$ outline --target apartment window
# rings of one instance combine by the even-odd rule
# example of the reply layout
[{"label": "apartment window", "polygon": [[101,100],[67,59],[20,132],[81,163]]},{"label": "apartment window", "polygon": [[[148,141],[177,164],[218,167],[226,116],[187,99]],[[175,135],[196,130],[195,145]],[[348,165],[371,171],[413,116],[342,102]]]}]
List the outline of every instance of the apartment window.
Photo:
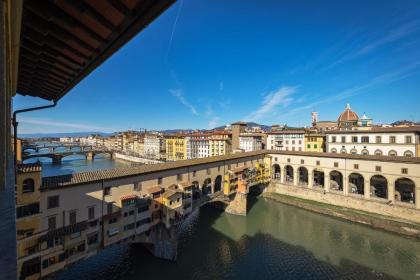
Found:
[{"label": "apartment window", "polygon": [[73,211],[69,212],[69,224],[72,225],[76,224],[77,221],[76,216],[76,211]]},{"label": "apartment window", "polygon": [[408,169],[406,168],[402,168],[401,171],[402,174],[408,174]]},{"label": "apartment window", "polygon": [[47,209],[51,209],[54,208],[59,207],[59,197],[57,194],[56,196],[52,196],[48,197],[47,202]]},{"label": "apartment window", "polygon": [[359,169],[359,165],[358,164],[354,164],[354,169]]},{"label": "apartment window", "polygon": [[292,144],[294,145],[295,144],[295,140],[292,140]]},{"label": "apartment window", "polygon": [[381,172],[382,168],[381,170],[381,166],[375,166],[375,171],[377,172]]},{"label": "apartment window", "polygon": [[397,143],[396,142],[396,137],[394,136],[390,136],[389,138],[389,142],[393,144]]},{"label": "apartment window", "polygon": [[317,144],[314,144],[314,149],[317,149]]},{"label": "apartment window", "polygon": [[285,144],[289,144],[289,140],[284,141],[287,143]]},{"label": "apartment window", "polygon": [[307,144],[307,148],[310,149],[311,147],[311,145],[309,144]]},{"label": "apartment window", "polygon": [[29,178],[27,180],[26,178],[23,182],[22,188],[22,192],[25,193],[34,192],[34,188],[35,184],[33,179]]},{"label": "apartment window", "polygon": [[367,136],[362,136],[361,138],[361,142],[364,143],[369,143],[369,137]]},{"label": "apartment window", "polygon": [[339,167],[339,163],[338,162],[334,162],[334,167]]},{"label": "apartment window", "polygon": [[357,143],[358,141],[358,137],[356,136],[352,136],[352,141],[353,143]]},{"label": "apartment window", "polygon": [[293,151],[295,151],[295,147],[293,145],[292,150]]},{"label": "apartment window", "polygon": [[34,215],[39,213],[39,203],[33,203],[31,204],[17,207],[16,210],[16,217],[19,218]]},{"label": "apartment window", "polygon": [[382,144],[382,137],[380,136],[376,136],[376,143],[380,144],[381,142]]},{"label": "apartment window", "polygon": [[332,143],[336,143],[336,136],[332,136],[331,141]]},{"label": "apartment window", "polygon": [[218,166],[218,171],[222,170],[221,169],[221,166]]},{"label": "apartment window", "polygon": [[159,185],[162,184],[163,180],[162,176],[161,178],[160,176],[158,179],[158,182],[157,182]]},{"label": "apartment window", "polygon": [[48,230],[52,230],[56,229],[56,218],[54,215],[53,217],[49,217],[48,220]]},{"label": "apartment window", "polygon": [[193,177],[197,176],[196,175],[196,171],[194,169],[193,173]]},{"label": "apartment window", "polygon": [[96,244],[98,241],[98,233],[96,232],[92,234],[89,234],[87,237],[87,244],[89,245]]},{"label": "apartment window", "polygon": [[407,144],[411,144],[412,142],[412,137],[410,136],[406,136],[405,139],[405,143]]},{"label": "apartment window", "polygon": [[110,195],[111,193],[111,188],[109,187],[105,187],[103,191],[104,197],[106,195]]},{"label": "apartment window", "polygon": [[107,213],[110,214],[113,212],[113,203],[108,203],[107,206]]},{"label": "apartment window", "polygon": [[299,140],[299,144],[302,144],[302,140]]},{"label": "apartment window", "polygon": [[301,164],[304,164],[304,160],[302,158],[301,160]]},{"label": "apartment window", "polygon": [[347,137],[343,136],[342,135],[341,140],[342,143],[346,143],[346,138]]},{"label": "apartment window", "polygon": [[288,157],[287,162],[290,163],[291,161],[290,157],[289,159]]},{"label": "apartment window", "polygon": [[183,174],[177,174],[177,181],[182,181],[183,176],[181,175]]},{"label": "apartment window", "polygon": [[316,161],[316,165],[320,165],[320,161]]},{"label": "apartment window", "polygon": [[95,209],[92,205],[92,207],[88,207],[88,219],[90,220],[95,218]]},{"label": "apartment window", "polygon": [[206,172],[208,176],[209,174],[210,176],[210,168],[207,168]]},{"label": "apartment window", "polygon": [[278,160],[278,158],[276,156],[275,159],[276,163]]}]

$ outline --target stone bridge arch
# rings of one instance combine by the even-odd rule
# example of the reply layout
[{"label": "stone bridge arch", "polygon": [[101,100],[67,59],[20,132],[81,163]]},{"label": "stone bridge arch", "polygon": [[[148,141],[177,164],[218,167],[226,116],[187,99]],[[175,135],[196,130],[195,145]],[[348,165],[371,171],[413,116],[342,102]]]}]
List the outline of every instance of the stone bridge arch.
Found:
[{"label": "stone bridge arch", "polygon": [[378,174],[374,175],[370,178],[370,196],[375,197],[387,199],[388,197],[388,181],[384,176]]},{"label": "stone bridge arch", "polygon": [[280,180],[281,176],[281,168],[279,164],[276,163],[272,165],[272,179],[279,180]]},{"label": "stone bridge arch", "polygon": [[416,202],[416,186],[413,180],[410,179],[405,177],[401,177],[401,178],[396,179],[394,184],[395,190],[395,200],[399,202],[410,203],[415,204]]}]

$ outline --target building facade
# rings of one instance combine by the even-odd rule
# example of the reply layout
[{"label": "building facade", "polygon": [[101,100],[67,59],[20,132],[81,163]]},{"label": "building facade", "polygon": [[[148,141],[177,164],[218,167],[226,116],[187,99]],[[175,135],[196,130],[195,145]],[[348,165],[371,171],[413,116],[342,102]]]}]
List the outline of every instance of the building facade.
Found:
[{"label": "building facade", "polygon": [[374,127],[369,130],[339,130],[326,132],[327,146],[327,152],[332,153],[344,153],[368,155],[400,156],[413,157],[419,157],[419,144],[420,126],[412,126],[410,127]]},{"label": "building facade", "polygon": [[263,148],[263,141],[264,135],[260,133],[256,134],[257,133],[241,133],[239,139],[239,145],[240,149],[246,152],[253,151],[262,150]]},{"label": "building facade", "polygon": [[326,136],[323,134],[319,134],[313,133],[311,134],[305,134],[304,138],[305,140],[305,151],[310,152],[325,152],[326,149],[326,145],[325,140]]},{"label": "building facade", "polygon": [[305,140],[304,138],[305,134],[305,130],[281,130],[279,131],[272,131],[267,133],[267,148],[271,150],[290,151],[305,151]]}]

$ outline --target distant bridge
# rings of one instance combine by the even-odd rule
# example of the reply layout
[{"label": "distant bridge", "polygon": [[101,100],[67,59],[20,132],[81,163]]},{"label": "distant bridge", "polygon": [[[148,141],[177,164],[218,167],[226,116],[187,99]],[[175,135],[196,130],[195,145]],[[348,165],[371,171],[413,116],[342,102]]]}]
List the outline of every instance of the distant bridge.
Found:
[{"label": "distant bridge", "polygon": [[33,158],[38,158],[42,157],[51,158],[54,165],[55,164],[61,164],[63,158],[72,155],[84,155],[86,158],[86,160],[94,160],[95,156],[101,154],[109,154],[112,159],[113,157],[113,152],[108,150],[86,150],[84,151],[74,151],[46,153],[28,154],[26,154],[22,155],[22,161]]},{"label": "distant bridge", "polygon": [[31,145],[33,144],[27,145],[23,145],[22,148],[22,152],[25,153],[29,153],[28,149],[29,150],[33,150],[37,153],[38,153],[43,150],[47,150],[48,152],[53,153],[58,149],[65,149],[65,151],[84,151],[93,150],[94,147],[91,145],[85,145],[70,143],[61,143],[58,145],[52,145],[48,144],[42,145]]}]

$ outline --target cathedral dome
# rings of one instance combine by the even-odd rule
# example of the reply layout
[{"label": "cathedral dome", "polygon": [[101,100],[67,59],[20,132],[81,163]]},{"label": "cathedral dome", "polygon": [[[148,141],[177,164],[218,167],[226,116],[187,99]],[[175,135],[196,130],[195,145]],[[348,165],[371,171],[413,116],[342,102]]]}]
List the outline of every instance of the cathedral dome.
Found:
[{"label": "cathedral dome", "polygon": [[338,122],[343,122],[358,121],[359,119],[358,115],[356,113],[352,111],[349,104],[347,104],[344,112],[340,114],[339,119],[338,117]]}]

